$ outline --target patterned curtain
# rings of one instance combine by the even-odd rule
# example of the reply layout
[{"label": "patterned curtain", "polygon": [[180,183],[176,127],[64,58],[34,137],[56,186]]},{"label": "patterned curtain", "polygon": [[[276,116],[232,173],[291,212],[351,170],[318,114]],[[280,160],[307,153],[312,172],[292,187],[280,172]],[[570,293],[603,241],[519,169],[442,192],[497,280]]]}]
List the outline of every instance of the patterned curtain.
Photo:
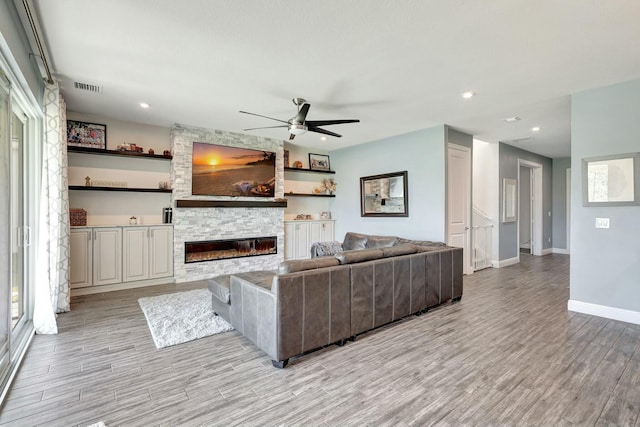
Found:
[{"label": "patterned curtain", "polygon": [[36,274],[34,317],[34,324],[37,334],[57,334],[56,313],[70,311],[69,274],[69,216],[66,137],[66,106],[59,92],[59,87],[55,84],[46,86],[44,94],[44,109],[45,113],[42,170],[42,180],[40,202],[40,217]]}]

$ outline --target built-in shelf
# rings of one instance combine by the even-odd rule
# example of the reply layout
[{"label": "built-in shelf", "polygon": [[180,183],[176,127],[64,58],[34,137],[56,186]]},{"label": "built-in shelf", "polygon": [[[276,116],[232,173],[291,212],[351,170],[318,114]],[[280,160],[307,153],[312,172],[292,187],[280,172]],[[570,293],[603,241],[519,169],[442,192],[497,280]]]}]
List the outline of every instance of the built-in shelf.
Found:
[{"label": "built-in shelf", "polygon": [[322,194],[302,193],[285,193],[285,196],[302,197],[335,197],[335,195],[333,194]]},{"label": "built-in shelf", "polygon": [[109,150],[105,150],[95,149],[80,147],[68,146],[66,151],[70,152],[90,154],[99,155],[118,156],[131,157],[135,157],[155,159],[166,160],[171,160],[173,156],[169,155],[168,156],[157,154],[151,154],[131,151]]},{"label": "built-in shelf", "polygon": [[287,208],[287,201],[282,199],[273,201],[269,200],[262,201],[258,200],[255,201],[251,200],[238,200],[240,201],[232,200],[202,200],[180,199],[176,201],[176,208],[275,208]]},{"label": "built-in shelf", "polygon": [[136,192],[159,193],[170,193],[173,191],[170,189],[144,188],[113,187],[85,186],[69,186],[69,190],[92,191],[105,191],[128,192]]},{"label": "built-in shelf", "polygon": [[303,172],[307,172],[325,174],[335,174],[335,171],[327,170],[329,171],[321,170],[314,170],[306,168],[299,168],[285,167],[284,170],[286,171]]}]

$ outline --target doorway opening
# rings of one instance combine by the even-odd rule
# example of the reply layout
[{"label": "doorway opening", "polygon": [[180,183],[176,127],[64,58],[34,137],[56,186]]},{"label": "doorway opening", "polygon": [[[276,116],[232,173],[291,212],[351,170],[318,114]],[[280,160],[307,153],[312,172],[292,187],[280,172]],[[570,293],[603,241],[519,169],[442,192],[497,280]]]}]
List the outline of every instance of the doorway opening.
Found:
[{"label": "doorway opening", "polygon": [[542,165],[537,163],[519,159],[518,162],[518,183],[519,187],[518,208],[518,232],[517,245],[518,261],[521,253],[541,256],[543,244],[542,233]]}]

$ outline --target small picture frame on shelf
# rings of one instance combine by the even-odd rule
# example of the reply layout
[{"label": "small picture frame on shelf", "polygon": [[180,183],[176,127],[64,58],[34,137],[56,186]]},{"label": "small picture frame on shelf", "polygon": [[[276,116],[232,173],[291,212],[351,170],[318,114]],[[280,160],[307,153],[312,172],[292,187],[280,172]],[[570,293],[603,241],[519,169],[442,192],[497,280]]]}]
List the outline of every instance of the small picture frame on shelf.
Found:
[{"label": "small picture frame on shelf", "polygon": [[284,149],[283,157],[284,167],[288,168],[289,166],[289,150]]},{"label": "small picture frame on shelf", "polygon": [[106,125],[102,124],[89,123],[75,120],[67,120],[67,146],[86,148],[100,150],[106,150]]},{"label": "small picture frame on shelf", "polygon": [[328,155],[323,155],[319,154],[309,153],[309,166],[310,170],[330,171],[330,160]]}]

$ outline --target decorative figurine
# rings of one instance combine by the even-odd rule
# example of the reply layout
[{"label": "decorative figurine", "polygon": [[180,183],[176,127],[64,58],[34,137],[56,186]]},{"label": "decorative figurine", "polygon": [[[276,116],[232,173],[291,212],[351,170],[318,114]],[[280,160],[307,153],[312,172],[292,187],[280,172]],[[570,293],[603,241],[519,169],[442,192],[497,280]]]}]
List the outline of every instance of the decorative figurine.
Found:
[{"label": "decorative figurine", "polygon": [[151,148],[149,148],[148,153],[148,154],[153,155],[154,155],[155,151]]},{"label": "decorative figurine", "polygon": [[91,185],[91,178],[88,176],[86,176],[85,179],[85,186],[90,187]]}]

